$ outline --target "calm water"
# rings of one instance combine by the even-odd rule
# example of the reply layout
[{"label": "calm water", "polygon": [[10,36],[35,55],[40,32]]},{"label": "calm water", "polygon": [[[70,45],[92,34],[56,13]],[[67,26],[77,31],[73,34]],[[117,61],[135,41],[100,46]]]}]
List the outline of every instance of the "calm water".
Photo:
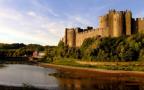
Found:
[{"label": "calm water", "polygon": [[40,88],[42,88],[50,90],[144,90],[144,77],[132,77],[120,75],[116,76],[112,75],[100,74],[93,74],[84,72],[64,71],[60,71],[53,69],[49,68],[37,67],[39,66],[25,65],[16,64],[12,65],[6,65],[6,67],[0,69],[0,85],[17,86],[22,86],[24,83],[27,84]]}]

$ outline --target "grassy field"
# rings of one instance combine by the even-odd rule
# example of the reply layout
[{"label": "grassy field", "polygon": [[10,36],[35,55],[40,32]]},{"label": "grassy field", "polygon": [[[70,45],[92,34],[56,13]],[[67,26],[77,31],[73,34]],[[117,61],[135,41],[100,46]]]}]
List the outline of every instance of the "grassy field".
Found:
[{"label": "grassy field", "polygon": [[54,64],[61,65],[71,66],[80,67],[93,68],[100,69],[113,70],[117,70],[132,71],[144,71],[144,62],[89,62],[79,61],[74,59],[70,59],[64,58],[65,59],[56,60],[52,63]]}]

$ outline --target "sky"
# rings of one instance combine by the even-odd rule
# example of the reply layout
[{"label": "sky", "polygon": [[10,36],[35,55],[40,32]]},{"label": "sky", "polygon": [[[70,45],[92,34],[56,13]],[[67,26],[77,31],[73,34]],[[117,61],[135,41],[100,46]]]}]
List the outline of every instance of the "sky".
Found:
[{"label": "sky", "polygon": [[95,28],[99,27],[98,26],[98,18],[108,12],[108,10],[112,9],[121,10],[125,10],[127,9],[132,11],[133,15],[134,18],[139,17],[144,17],[144,0],[0,0],[0,43],[20,43],[31,44],[52,45],[57,45],[59,41],[64,35],[65,28],[69,28],[76,27],[86,28],[88,26],[92,26]]}]

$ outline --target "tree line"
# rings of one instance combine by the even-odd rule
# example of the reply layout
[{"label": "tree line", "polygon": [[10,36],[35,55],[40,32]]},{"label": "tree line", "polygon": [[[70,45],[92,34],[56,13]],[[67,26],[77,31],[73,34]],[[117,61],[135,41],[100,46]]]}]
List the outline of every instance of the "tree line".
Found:
[{"label": "tree line", "polygon": [[20,43],[8,44],[0,43],[0,57],[14,57],[27,56],[31,56],[34,51],[44,51],[45,47],[40,45],[34,44],[24,45],[26,44]]},{"label": "tree line", "polygon": [[63,58],[71,58],[80,60],[95,61],[134,61],[143,60],[144,58],[144,34],[137,34],[129,36],[113,37],[107,37],[103,38],[99,37],[95,38],[89,38],[84,41],[81,47],[77,48],[76,48],[65,46],[63,42],[61,40],[58,45],[58,46],[48,51],[47,52],[47,56],[48,60],[50,60],[54,59],[58,57]]},{"label": "tree line", "polygon": [[31,56],[34,51],[44,51],[46,54],[42,60],[40,61],[45,62],[51,62],[60,58],[70,58],[79,60],[94,61],[136,61],[143,60],[144,58],[144,34],[142,34],[138,33],[140,34],[135,34],[130,36],[112,37],[107,37],[103,38],[99,37],[89,38],[84,41],[81,47],[69,47],[65,45],[64,44],[61,40],[58,45],[59,46],[43,46],[35,44],[31,44],[27,45],[21,43],[9,44],[4,44],[0,43],[0,57],[9,57],[14,56],[12,57],[21,56]]}]

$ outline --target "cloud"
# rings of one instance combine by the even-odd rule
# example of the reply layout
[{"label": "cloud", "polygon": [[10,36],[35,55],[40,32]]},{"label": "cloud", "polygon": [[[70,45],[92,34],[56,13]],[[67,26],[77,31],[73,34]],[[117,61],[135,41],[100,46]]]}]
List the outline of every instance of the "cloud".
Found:
[{"label": "cloud", "polygon": [[[76,13],[71,14],[68,12],[64,15],[63,16],[55,12],[55,10],[49,7],[43,5],[38,2],[41,0],[31,0],[32,6],[35,8],[33,9],[20,10],[16,8],[6,7],[1,7],[0,5],[0,42],[5,42],[7,41],[9,43],[22,42],[27,44],[30,43],[36,43],[44,45],[57,45],[58,41],[64,36],[64,30],[65,28],[81,26],[83,27],[94,24],[96,20],[94,22],[90,19],[93,19],[90,14]],[[102,8],[103,10],[103,7]]]},{"label": "cloud", "polygon": [[35,17],[36,15],[36,13],[32,11],[29,11],[27,14],[30,16]]},{"label": "cloud", "polygon": [[20,20],[22,17],[22,15],[16,11],[11,9],[4,8],[0,8],[0,17],[1,19],[14,20]]},{"label": "cloud", "polygon": [[23,42],[28,44],[29,43],[36,43],[46,45],[57,45],[58,41],[63,37],[64,33],[64,29],[67,27],[72,27],[78,25],[86,26],[92,23],[86,18],[82,17],[79,15],[74,15],[72,16],[68,15],[64,18],[66,19],[60,19],[56,20],[48,16],[44,16],[40,14],[37,14],[37,12],[31,10],[26,12],[21,12],[14,9],[8,8],[4,9],[0,9],[0,34],[3,34],[10,38],[8,39],[9,38],[0,37],[0,39],[3,39],[5,43],[5,41],[12,42]]},{"label": "cloud", "polygon": [[[45,16],[38,15],[35,11],[30,11],[23,13],[14,9],[6,8],[8,9],[0,9],[0,35],[6,35],[6,37],[0,37],[1,41],[0,42],[5,42],[7,41],[8,43],[15,42],[23,42],[28,44],[29,43],[36,43],[46,45],[57,45],[57,44],[59,40],[63,35],[61,32],[63,32],[65,27],[61,21],[54,21],[50,18]],[[7,37],[9,38],[6,38]]]},{"label": "cloud", "polygon": [[43,5],[39,2],[41,2],[41,0],[32,0],[32,4],[36,7],[42,9],[40,10],[48,13],[56,17],[60,16],[57,14],[59,13],[57,13],[52,9],[48,6]]},{"label": "cloud", "polygon": [[75,21],[76,22],[77,22],[84,25],[89,25],[90,23],[90,21],[79,16],[74,16],[76,17],[72,17]]}]

